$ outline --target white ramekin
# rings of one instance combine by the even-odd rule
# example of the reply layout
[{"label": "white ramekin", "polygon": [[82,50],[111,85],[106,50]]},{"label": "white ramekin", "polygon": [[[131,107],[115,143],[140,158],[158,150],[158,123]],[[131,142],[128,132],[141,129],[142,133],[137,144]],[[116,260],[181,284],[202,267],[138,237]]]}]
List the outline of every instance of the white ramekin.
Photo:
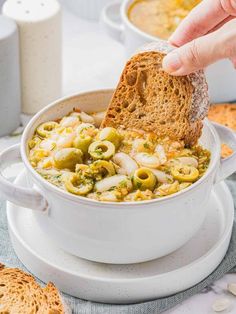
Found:
[{"label": "white ramekin", "polygon": [[112,95],[112,90],[101,90],[80,94],[59,100],[46,107],[33,117],[23,133],[21,144],[9,148],[0,154],[0,169],[3,170],[7,164],[16,162],[22,159],[29,179],[32,184],[32,189],[17,186],[6,180],[0,173],[0,189],[3,195],[10,201],[21,206],[31,208],[36,220],[47,235],[62,249],[74,255],[94,261],[119,264],[137,263],[154,259],[168,254],[179,248],[185,243],[198,231],[206,216],[207,204],[213,185],[228,176],[236,170],[236,152],[225,160],[220,160],[220,152],[221,144],[219,135],[225,143],[229,143],[236,151],[236,139],[235,134],[225,127],[216,125],[217,132],[211,123],[205,120],[201,144],[211,151],[211,160],[209,168],[204,176],[190,187],[176,194],[160,199],[138,202],[115,203],[111,202],[101,202],[73,195],[54,186],[40,176],[32,167],[27,157],[28,146],[27,144],[39,124],[49,120],[53,120],[63,116],[76,107],[88,113],[105,110]]},{"label": "white ramekin", "polygon": [[[109,4],[103,9],[101,16],[101,21],[105,29],[111,36],[113,38],[123,43],[126,49],[127,55],[129,56],[135,52],[139,48],[146,43],[155,41],[157,38],[142,31],[129,21],[127,13],[129,7],[134,0],[124,0],[121,4],[119,0]],[[210,98],[212,102],[227,102],[236,100],[236,72],[230,61],[225,59],[217,62],[206,69],[206,75],[209,87]]]}]

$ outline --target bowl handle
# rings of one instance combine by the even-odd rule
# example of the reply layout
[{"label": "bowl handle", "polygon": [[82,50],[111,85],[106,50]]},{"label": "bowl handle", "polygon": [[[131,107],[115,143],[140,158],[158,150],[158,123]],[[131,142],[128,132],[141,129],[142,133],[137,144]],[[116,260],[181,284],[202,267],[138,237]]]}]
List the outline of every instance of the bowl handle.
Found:
[{"label": "bowl handle", "polygon": [[215,179],[215,183],[217,183],[225,179],[236,171],[236,133],[232,131],[232,130],[217,123],[213,123],[214,126],[220,138],[221,142],[227,144],[234,151],[233,154],[226,158],[222,159],[221,160],[219,169]]},{"label": "bowl handle", "polygon": [[124,27],[121,21],[120,13],[121,1],[116,1],[111,3],[110,3],[104,7],[101,14],[100,19],[101,24],[105,30],[111,37],[120,42],[123,42],[123,36]]},{"label": "bowl handle", "polygon": [[17,205],[29,208],[40,211],[46,211],[48,208],[48,203],[44,197],[34,188],[25,188],[18,186],[13,183],[9,182],[2,174],[3,170],[13,163],[17,163],[21,161],[20,148],[20,144],[12,146],[1,152],[0,157],[0,190],[1,196],[5,199],[12,202]]}]

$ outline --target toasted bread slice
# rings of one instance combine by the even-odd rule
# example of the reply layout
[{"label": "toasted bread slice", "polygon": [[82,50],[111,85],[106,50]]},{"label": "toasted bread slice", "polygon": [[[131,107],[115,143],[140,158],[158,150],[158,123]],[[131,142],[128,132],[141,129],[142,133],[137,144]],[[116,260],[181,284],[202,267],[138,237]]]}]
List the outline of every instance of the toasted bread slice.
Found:
[{"label": "toasted bread slice", "polygon": [[124,69],[117,87],[110,102],[106,115],[102,123],[101,127],[111,126],[116,127],[122,126],[125,128],[141,129],[148,132],[154,132],[161,137],[167,137],[177,140],[183,140],[188,145],[192,145],[196,143],[201,134],[202,124],[202,119],[206,116],[209,106],[208,89],[204,74],[201,70],[188,76],[176,77],[172,76],[163,71],[162,66],[162,60],[166,53],[173,49],[167,42],[161,40],[144,47],[144,51],[140,52],[132,57],[127,63]]},{"label": "toasted bread slice", "polygon": [[49,311],[49,313],[47,314],[58,314],[65,313],[69,314],[70,312],[68,307],[63,300],[58,290],[53,283],[49,282],[45,288],[44,287],[44,291],[47,296]]},{"label": "toasted bread slice", "polygon": [[69,309],[65,306],[60,296],[59,292],[54,285],[50,283],[44,288],[43,288],[37,283],[32,275],[26,273],[19,269],[15,268],[6,268],[0,263],[0,313],[16,314],[63,314],[70,313]]}]

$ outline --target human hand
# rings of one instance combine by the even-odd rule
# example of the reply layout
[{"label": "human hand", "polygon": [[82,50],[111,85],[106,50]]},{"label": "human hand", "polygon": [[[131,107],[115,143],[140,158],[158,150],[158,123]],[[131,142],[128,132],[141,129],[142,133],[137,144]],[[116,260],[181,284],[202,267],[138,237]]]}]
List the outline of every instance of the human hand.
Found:
[{"label": "human hand", "polygon": [[163,69],[173,75],[186,75],[190,73],[203,68],[221,59],[230,58],[236,68],[236,0],[203,0],[200,4],[193,9],[190,13],[182,22],[170,38],[169,40],[171,44],[177,47],[174,51],[168,54],[163,60]]}]

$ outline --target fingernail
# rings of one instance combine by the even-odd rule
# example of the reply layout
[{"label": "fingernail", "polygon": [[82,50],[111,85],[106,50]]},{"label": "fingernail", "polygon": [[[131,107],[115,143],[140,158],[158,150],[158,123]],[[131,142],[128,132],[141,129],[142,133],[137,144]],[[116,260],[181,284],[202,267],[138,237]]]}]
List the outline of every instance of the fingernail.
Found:
[{"label": "fingernail", "polygon": [[170,52],[167,56],[164,57],[162,64],[163,69],[167,72],[170,73],[172,73],[180,69],[182,65],[182,63],[178,54],[179,53],[174,52]]}]

